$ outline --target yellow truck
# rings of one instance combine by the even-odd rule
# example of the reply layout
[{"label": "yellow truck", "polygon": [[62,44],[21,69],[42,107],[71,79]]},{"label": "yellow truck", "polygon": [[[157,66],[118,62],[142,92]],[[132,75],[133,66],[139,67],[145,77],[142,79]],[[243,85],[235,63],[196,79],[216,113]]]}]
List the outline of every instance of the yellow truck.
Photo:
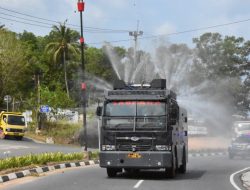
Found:
[{"label": "yellow truck", "polygon": [[21,114],[23,113],[15,112],[4,112],[4,111],[0,113],[0,139],[3,139],[7,137],[14,137],[18,140],[22,140],[22,138],[23,138],[26,126],[25,123],[25,117]]}]

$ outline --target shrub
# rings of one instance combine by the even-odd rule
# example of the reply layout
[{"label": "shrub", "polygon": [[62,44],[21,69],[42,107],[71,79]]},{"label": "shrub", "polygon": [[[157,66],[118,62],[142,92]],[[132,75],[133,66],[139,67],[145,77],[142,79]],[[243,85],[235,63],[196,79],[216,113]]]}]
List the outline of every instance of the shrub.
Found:
[{"label": "shrub", "polygon": [[79,160],[83,160],[85,156],[83,153],[70,153],[66,154],[59,152],[55,153],[46,153],[34,155],[34,154],[27,155],[25,156],[13,157],[2,159],[0,159],[0,171],[3,170],[13,168],[17,168],[34,165],[44,165],[50,162],[57,162],[68,161]]}]

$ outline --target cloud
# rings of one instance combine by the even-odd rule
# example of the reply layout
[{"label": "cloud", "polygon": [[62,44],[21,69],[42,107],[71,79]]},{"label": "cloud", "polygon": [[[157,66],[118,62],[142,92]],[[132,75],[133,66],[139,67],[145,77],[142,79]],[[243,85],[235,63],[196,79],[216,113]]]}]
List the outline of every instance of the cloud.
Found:
[{"label": "cloud", "polygon": [[171,24],[167,22],[166,22],[162,24],[158,27],[157,28],[154,33],[156,35],[162,35],[171,33],[176,32],[176,30],[175,26],[174,26]]}]

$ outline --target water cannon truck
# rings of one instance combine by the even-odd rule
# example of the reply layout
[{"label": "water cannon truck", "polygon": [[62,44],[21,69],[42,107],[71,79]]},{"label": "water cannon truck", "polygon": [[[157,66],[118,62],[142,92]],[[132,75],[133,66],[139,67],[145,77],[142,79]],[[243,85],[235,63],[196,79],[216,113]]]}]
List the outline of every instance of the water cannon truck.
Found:
[{"label": "water cannon truck", "polygon": [[180,107],[177,102],[176,95],[173,91],[166,89],[166,79],[154,79],[150,84],[128,85],[122,80],[115,81],[113,89],[105,92],[104,99],[101,106],[98,105],[96,113],[99,118],[99,138],[100,160],[100,167],[106,168],[108,177],[114,177],[120,172],[136,172],[142,169],[163,169],[167,177],[174,178],[177,172],[185,173],[188,160],[188,140],[187,117],[187,113],[185,109]]}]

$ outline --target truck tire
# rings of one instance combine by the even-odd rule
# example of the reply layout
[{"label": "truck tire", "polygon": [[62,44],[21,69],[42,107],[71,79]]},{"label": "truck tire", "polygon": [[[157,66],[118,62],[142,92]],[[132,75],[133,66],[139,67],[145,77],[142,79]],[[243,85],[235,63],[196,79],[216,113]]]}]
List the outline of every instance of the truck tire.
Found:
[{"label": "truck tire", "polygon": [[115,177],[117,173],[118,171],[119,173],[119,170],[115,168],[107,168],[107,173],[108,177]]},{"label": "truck tire", "polygon": [[176,159],[174,155],[172,153],[172,160],[171,167],[170,168],[166,168],[165,170],[167,178],[174,178],[176,175]]},{"label": "truck tire", "polygon": [[184,147],[182,158],[182,164],[179,168],[178,171],[183,174],[186,173],[186,154],[185,149]]}]

